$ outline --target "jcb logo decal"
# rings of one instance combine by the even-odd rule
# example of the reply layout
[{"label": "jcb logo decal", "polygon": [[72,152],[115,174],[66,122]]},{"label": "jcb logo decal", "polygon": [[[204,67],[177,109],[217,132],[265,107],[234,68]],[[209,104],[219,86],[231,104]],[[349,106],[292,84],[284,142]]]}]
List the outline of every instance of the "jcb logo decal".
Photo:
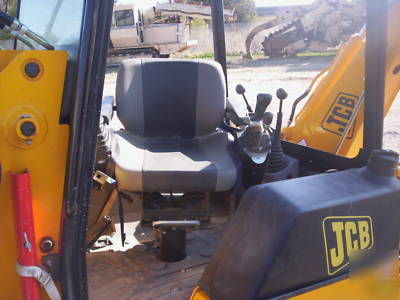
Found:
[{"label": "jcb logo decal", "polygon": [[374,243],[373,236],[373,229],[371,217],[367,216],[340,216],[336,217],[326,217],[323,222],[323,227],[328,274],[332,275],[346,267],[349,263],[349,258],[355,250],[371,249]]},{"label": "jcb logo decal", "polygon": [[[339,93],[335,101],[322,122],[322,128],[337,135],[342,135],[353,113],[359,98],[356,96],[345,93]],[[354,121],[350,130],[349,131],[347,138],[350,139],[353,137],[355,125],[356,121]]]}]

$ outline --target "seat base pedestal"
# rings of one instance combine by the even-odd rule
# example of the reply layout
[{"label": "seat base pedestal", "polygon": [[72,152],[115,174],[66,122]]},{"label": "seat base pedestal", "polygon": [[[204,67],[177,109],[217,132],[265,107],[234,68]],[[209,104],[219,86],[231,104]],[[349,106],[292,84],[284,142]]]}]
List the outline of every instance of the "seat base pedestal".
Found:
[{"label": "seat base pedestal", "polygon": [[158,259],[165,262],[177,262],[186,258],[186,230],[181,228],[168,227],[164,228],[156,229],[157,236],[157,240],[159,245],[159,250]]}]

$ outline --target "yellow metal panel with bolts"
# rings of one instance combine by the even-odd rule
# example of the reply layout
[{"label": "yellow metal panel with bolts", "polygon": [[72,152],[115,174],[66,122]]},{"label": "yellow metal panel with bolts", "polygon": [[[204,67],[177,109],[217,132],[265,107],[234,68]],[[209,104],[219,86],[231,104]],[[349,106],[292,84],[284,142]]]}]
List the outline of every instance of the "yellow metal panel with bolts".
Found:
[{"label": "yellow metal panel with bolts", "polygon": [[[29,170],[31,177],[31,184],[35,233],[38,260],[40,263],[42,255],[48,255],[39,251],[39,243],[42,238],[49,237],[55,241],[55,247],[51,253],[59,253],[63,200],[63,192],[69,133],[69,126],[59,124],[67,59],[67,51],[21,51],[5,50],[0,52],[0,159],[2,167],[0,190],[1,207],[0,212],[0,235],[2,240],[0,250],[0,262],[2,278],[0,282],[1,299],[21,299],[21,293],[20,280],[16,272],[17,255],[13,205],[11,191],[10,172],[19,173]],[[27,120],[35,124],[36,132],[28,137],[21,132],[20,125]],[[35,63],[39,68],[39,73],[34,76],[28,76],[25,70],[26,65],[31,62]],[[38,72],[36,67],[33,75]]]}]

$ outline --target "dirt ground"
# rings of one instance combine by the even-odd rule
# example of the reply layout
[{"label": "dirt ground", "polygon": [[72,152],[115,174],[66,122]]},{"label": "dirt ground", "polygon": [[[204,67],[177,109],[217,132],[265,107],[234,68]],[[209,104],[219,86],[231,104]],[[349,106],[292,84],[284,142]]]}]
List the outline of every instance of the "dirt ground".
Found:
[{"label": "dirt ground", "polygon": [[[313,78],[330,63],[333,57],[309,56],[311,57],[301,57],[278,59],[259,58],[252,61],[242,59],[238,57],[233,57],[228,60],[228,75],[229,97],[232,102],[243,105],[243,100],[235,92],[235,86],[240,83],[246,88],[246,94],[251,105],[254,105],[258,93],[271,93],[273,96],[278,88],[283,88],[288,92],[289,96],[284,106],[284,125],[289,116],[291,106],[294,100],[305,91]],[[384,139],[384,147],[400,152],[400,122],[398,119],[400,112],[400,101],[398,96],[385,120]],[[116,67],[107,71],[104,92],[104,96],[110,95],[114,95],[116,79]],[[275,97],[273,103],[269,106],[269,111],[276,112],[278,107],[278,102]],[[299,105],[298,112],[302,106]]]}]

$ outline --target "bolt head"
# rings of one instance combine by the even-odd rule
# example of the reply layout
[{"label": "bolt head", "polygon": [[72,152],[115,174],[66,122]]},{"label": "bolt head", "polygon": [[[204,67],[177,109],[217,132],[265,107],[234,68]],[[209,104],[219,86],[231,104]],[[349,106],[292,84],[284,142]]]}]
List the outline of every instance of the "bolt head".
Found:
[{"label": "bolt head", "polygon": [[21,132],[24,136],[29,137],[33,136],[36,132],[36,127],[34,123],[30,121],[27,121],[22,123],[20,128]]},{"label": "bolt head", "polygon": [[54,248],[55,243],[54,242],[51,238],[47,237],[43,238],[42,238],[39,245],[42,252],[47,253],[51,252]]},{"label": "bolt head", "polygon": [[35,78],[39,75],[40,71],[40,69],[39,65],[35,62],[30,62],[26,64],[24,68],[25,74],[30,78]]}]

